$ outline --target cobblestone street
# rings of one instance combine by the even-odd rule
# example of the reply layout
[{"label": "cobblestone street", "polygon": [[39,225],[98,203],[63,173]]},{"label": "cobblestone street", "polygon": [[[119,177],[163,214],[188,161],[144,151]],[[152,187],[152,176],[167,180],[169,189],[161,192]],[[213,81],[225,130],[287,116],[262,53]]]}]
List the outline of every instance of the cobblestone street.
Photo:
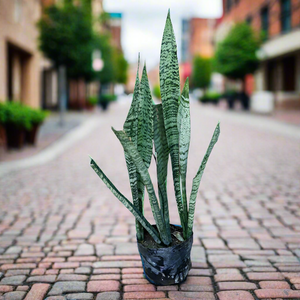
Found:
[{"label": "cobblestone street", "polygon": [[[110,128],[121,129],[128,110],[128,103],[122,102],[111,105],[109,112],[99,114],[101,121],[96,129],[57,158],[46,164],[11,172],[0,178],[0,300],[53,300],[74,299],[79,300],[164,299],[182,300],[190,298],[208,300],[300,299],[300,128],[263,117],[250,115],[240,112],[229,112],[201,106],[197,102],[191,105],[192,133],[188,171],[188,191],[208,145],[217,121],[221,122],[220,138],[212,153],[202,180],[196,208],[192,256],[193,266],[186,282],[178,286],[156,287],[143,278],[142,267],[136,244],[134,218],[110,192],[90,167],[88,155],[92,156],[119,190],[131,199],[129,181],[122,147]],[[178,225],[179,221],[175,199],[173,195],[172,177],[170,171],[168,181],[171,222]],[[145,216],[153,223],[151,210],[146,197]],[[153,160],[150,169],[154,183],[155,171]]]}]

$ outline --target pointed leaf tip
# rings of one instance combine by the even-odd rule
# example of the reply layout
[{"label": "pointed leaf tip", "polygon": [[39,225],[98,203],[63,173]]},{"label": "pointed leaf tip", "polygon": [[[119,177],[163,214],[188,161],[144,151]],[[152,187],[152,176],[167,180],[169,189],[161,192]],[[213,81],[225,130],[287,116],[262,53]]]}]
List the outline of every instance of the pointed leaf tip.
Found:
[{"label": "pointed leaf tip", "polygon": [[167,17],[170,18],[170,7],[168,10],[168,13]]}]

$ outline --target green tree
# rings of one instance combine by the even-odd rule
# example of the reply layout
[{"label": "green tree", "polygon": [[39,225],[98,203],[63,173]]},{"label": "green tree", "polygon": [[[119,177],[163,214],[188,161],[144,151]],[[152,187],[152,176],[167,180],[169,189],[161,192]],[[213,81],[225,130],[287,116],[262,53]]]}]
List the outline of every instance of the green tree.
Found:
[{"label": "green tree", "polygon": [[210,83],[212,71],[212,62],[210,58],[205,58],[198,55],[196,56],[195,56],[193,60],[192,79],[192,83],[193,87],[201,88],[204,89],[208,88]]},{"label": "green tree", "polygon": [[97,35],[95,38],[95,48],[100,50],[102,55],[102,59],[104,63],[103,69],[99,72],[96,72],[96,78],[94,79],[98,79],[102,84],[107,84],[113,82],[115,77],[115,65],[114,61],[113,48],[111,45],[110,40],[110,36],[106,34],[102,34],[104,35]]},{"label": "green tree", "polygon": [[68,78],[84,78],[88,81],[93,78],[92,61],[92,52],[94,48],[94,36],[91,17],[87,9],[87,5],[77,6],[73,5],[72,1],[66,1],[62,7],[56,6],[51,6],[46,9],[45,16],[39,21],[38,26],[40,30],[39,41],[39,45],[40,49],[48,58],[52,60],[57,67],[64,65],[67,69]]},{"label": "green tree", "polygon": [[256,35],[252,28],[248,24],[244,23],[238,23],[234,25],[224,40],[220,42],[217,46],[215,54],[215,67],[216,71],[220,73],[229,78],[236,79],[241,79],[244,81],[246,75],[254,73],[257,69],[259,65],[259,60],[256,54],[261,42],[261,38]]},{"label": "green tree", "polygon": [[114,81],[117,83],[127,84],[128,74],[128,63],[124,56],[122,52],[118,50],[116,50],[115,53],[115,76]]}]

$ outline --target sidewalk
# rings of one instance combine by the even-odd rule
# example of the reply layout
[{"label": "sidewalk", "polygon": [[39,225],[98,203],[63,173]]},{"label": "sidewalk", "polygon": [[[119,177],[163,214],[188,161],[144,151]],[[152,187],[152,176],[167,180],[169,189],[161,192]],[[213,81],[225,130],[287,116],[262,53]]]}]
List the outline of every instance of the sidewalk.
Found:
[{"label": "sidewalk", "polygon": [[[288,124],[300,126],[300,110],[275,110],[272,114],[262,115],[261,116],[277,121]],[[244,112],[240,106],[239,108],[239,103],[236,104],[237,108],[235,109],[230,112],[243,113],[256,115],[260,115],[258,114],[252,113],[249,111]],[[227,107],[227,105],[226,101],[221,101],[217,107],[217,109],[220,109],[224,111],[229,111]],[[208,105],[203,105],[206,106]]]},{"label": "sidewalk", "polygon": [[[196,173],[217,122],[221,120],[221,134],[209,161],[201,184],[196,207],[192,256],[193,266],[185,284],[157,288],[143,278],[142,267],[136,244],[134,218],[111,193],[90,168],[88,155],[92,156],[119,190],[130,199],[130,188],[123,150],[110,128],[121,129],[128,110],[128,103],[115,103],[109,111],[101,116],[101,121],[92,129],[73,143],[69,148],[42,165],[38,164],[6,173],[0,180],[0,300],[66,300],[71,299],[84,300],[159,299],[184,300],[188,299],[221,300],[300,299],[300,155],[299,150],[300,128],[264,117],[206,108],[194,102],[191,107],[192,121],[192,134],[187,179],[189,192],[193,177]],[[173,198],[172,175],[168,176],[169,203],[171,222],[175,224],[179,223],[176,205]],[[147,197],[145,201],[145,214],[151,223],[153,219]],[[156,171],[152,163],[150,167],[150,177],[155,178]]]},{"label": "sidewalk", "polygon": [[68,132],[78,126],[84,122],[89,118],[94,116],[97,112],[66,112],[64,119],[64,123],[62,127],[60,124],[60,115],[56,112],[52,112],[41,127],[38,134],[37,145],[35,146],[31,146],[25,145],[25,147],[21,149],[9,149],[11,150],[0,149],[0,163],[3,162],[12,161],[27,158],[34,155],[38,153],[59,139]]}]

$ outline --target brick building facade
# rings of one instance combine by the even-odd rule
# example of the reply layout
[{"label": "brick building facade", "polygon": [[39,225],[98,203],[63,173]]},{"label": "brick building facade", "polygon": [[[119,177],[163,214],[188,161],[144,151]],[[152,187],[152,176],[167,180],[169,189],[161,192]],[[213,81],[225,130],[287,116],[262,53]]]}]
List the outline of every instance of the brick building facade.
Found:
[{"label": "brick building facade", "polygon": [[38,107],[40,104],[40,65],[41,59],[37,44],[38,30],[35,23],[40,19],[42,10],[41,1],[33,0],[18,0],[14,1],[0,0],[0,91],[0,101],[5,101],[9,99],[15,101],[20,101],[33,107]]},{"label": "brick building facade", "polygon": [[192,70],[192,66],[193,58],[198,55],[208,58],[212,57],[214,52],[214,47],[213,38],[215,27],[216,19],[192,18],[190,19],[183,19],[181,26],[181,43],[180,76],[181,86],[183,86],[186,78],[191,76]]},{"label": "brick building facade", "polygon": [[232,24],[241,21],[246,21],[258,32],[264,32],[265,39],[259,52],[261,63],[260,69],[255,73],[255,89],[259,91],[261,90],[272,91],[274,94],[277,107],[284,108],[300,108],[300,0],[223,0],[224,13],[223,17],[219,20],[215,37],[217,41],[222,39],[228,32]]}]

